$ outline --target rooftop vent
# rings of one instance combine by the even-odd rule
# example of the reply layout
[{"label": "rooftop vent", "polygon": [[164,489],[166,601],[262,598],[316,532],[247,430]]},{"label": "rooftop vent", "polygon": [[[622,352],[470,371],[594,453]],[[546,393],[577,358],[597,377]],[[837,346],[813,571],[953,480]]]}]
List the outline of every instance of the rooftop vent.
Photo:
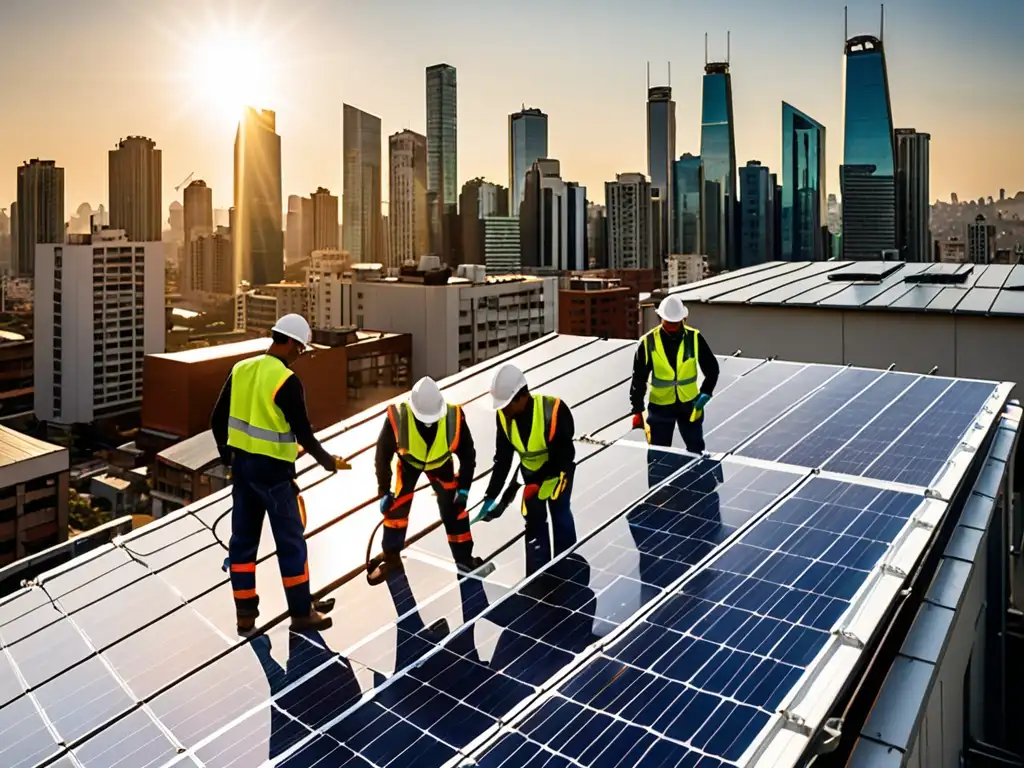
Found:
[{"label": "rooftop vent", "polygon": [[903,267],[904,263],[887,261],[871,262],[867,261],[847,266],[829,273],[827,278],[831,281],[854,282],[879,282]]},{"label": "rooftop vent", "polygon": [[[941,269],[933,268],[914,274],[909,274],[904,278],[904,282],[910,284],[935,285],[961,285],[966,283],[968,277],[973,271],[973,265],[959,265],[953,269]],[[935,265],[935,267],[947,267],[952,265]]]}]

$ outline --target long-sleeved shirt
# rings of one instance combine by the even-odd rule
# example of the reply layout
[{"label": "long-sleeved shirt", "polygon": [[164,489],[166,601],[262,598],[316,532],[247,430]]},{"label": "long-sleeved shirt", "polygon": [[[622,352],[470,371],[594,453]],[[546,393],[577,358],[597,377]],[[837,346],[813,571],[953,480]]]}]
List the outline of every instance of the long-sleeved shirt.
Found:
[{"label": "long-sleeved shirt", "polygon": [[[397,438],[389,418],[386,417],[377,441],[375,457],[375,468],[378,485],[378,494],[384,495],[390,492],[392,477],[391,461],[398,449]],[[461,409],[458,410],[461,421],[459,439],[454,454],[459,463],[458,480],[458,489],[468,491],[474,478],[476,465],[476,452],[471,432]],[[420,435],[428,446],[432,445],[437,435],[438,424],[427,425],[416,420],[416,427]]]},{"label": "long-sleeved shirt", "polygon": [[[652,359],[646,354],[644,342],[642,338],[638,345],[634,360],[632,379],[630,390],[630,399],[631,413],[638,414],[644,411],[648,382],[652,369]],[[701,393],[712,395],[718,380],[720,369],[719,364],[703,334],[699,334],[697,345],[697,361],[704,378],[700,388]],[[662,340],[665,353],[669,361],[675,361],[683,338],[682,331],[672,334],[662,330]],[[680,405],[677,398],[676,405]],[[690,404],[684,404],[687,408]]]},{"label": "long-sleeved shirt", "polygon": [[[554,437],[548,444],[548,460],[542,467],[526,476],[524,470],[524,481],[538,483],[572,469],[575,461],[574,430],[574,420],[570,409],[562,400],[555,415],[556,422]],[[496,500],[503,490],[516,451],[501,426],[500,416],[496,416],[496,446],[491,477],[485,496]],[[514,419],[520,438],[525,446],[528,442],[533,420],[533,410],[531,405]]]},{"label": "long-sleeved shirt", "polygon": [[[274,402],[281,411],[297,441],[302,448],[325,468],[334,467],[334,460],[331,454],[326,451],[315,436],[307,414],[303,386],[298,376],[293,374],[287,378],[275,395]],[[211,427],[215,441],[221,456],[238,449],[228,447],[228,423],[230,408],[232,378],[229,374],[216,403],[211,418]],[[295,477],[294,462],[288,462],[267,457],[275,471],[280,464],[281,477],[290,479]],[[272,483],[275,478],[268,478],[268,483]]]}]

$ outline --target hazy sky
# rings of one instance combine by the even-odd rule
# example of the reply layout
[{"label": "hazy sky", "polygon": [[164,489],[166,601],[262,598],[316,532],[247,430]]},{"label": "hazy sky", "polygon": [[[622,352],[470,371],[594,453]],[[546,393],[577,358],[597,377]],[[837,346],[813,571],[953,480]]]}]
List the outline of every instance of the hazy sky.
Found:
[{"label": "hazy sky", "polygon": [[[699,152],[700,100],[705,31],[709,32],[712,58],[724,57],[726,30],[730,30],[738,164],[757,158],[775,171],[780,163],[780,102],[785,99],[821,122],[828,130],[829,191],[837,191],[841,157],[843,0],[734,0],[698,3],[688,0],[140,0],[0,0],[0,207],[15,199],[16,166],[32,156],[55,160],[66,169],[66,215],[81,202],[107,203],[107,151],[124,135],[152,136],[163,151],[164,207],[181,196],[172,189],[192,171],[212,185],[215,207],[231,205],[234,129],[241,100],[276,110],[283,142],[284,194],[308,194],[321,185],[341,194],[341,106],[344,101],[382,117],[386,166],[387,135],[407,127],[425,131],[424,67],[443,61],[458,67],[459,181],[479,176],[508,185],[507,115],[525,103],[549,113],[549,153],[562,161],[563,177],[586,184],[589,198],[603,202],[603,184],[618,172],[645,171],[645,62],[651,60],[652,84],[660,84],[670,59],[677,112],[677,152]],[[971,197],[1024,190],[1024,0],[890,0],[886,5],[885,39],[896,127],[911,127],[931,133],[931,198]],[[878,34],[879,5],[861,0],[850,0],[850,34]]]}]

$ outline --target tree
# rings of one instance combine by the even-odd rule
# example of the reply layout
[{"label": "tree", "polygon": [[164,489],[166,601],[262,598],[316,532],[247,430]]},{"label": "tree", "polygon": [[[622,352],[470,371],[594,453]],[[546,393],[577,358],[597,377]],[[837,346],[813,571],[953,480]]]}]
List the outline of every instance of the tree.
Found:
[{"label": "tree", "polygon": [[68,519],[70,527],[80,531],[88,531],[110,520],[110,515],[93,507],[89,500],[74,489],[69,490],[69,512]]}]

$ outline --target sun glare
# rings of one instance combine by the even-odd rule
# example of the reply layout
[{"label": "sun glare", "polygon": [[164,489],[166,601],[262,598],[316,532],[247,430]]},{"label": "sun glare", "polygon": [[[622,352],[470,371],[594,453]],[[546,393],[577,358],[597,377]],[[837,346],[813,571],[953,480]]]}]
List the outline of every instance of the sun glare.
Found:
[{"label": "sun glare", "polygon": [[258,44],[239,35],[229,34],[217,34],[202,42],[194,52],[192,80],[196,87],[197,95],[201,94],[205,107],[214,111],[219,119],[237,121],[245,106],[266,107],[272,95],[272,69],[268,65],[268,56]]}]

